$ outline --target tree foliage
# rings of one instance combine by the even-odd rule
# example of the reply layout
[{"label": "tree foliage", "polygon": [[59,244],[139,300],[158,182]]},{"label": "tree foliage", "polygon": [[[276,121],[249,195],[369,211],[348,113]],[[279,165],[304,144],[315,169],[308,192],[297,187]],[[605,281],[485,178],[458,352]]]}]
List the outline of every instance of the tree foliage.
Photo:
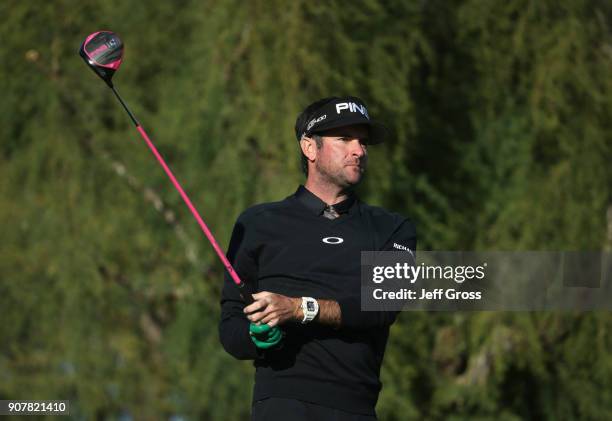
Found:
[{"label": "tree foliage", "polygon": [[[249,419],[252,366],[232,360],[219,346],[216,328],[222,267],[110,92],[83,64],[75,51],[88,33],[106,27],[118,32],[126,44],[124,64],[114,80],[223,245],[238,214],[251,204],[287,197],[302,180],[292,124],[299,110],[320,96],[353,94],[362,97],[395,134],[385,145],[372,149],[368,177],[359,190],[363,199],[413,217],[419,229],[419,248],[442,250],[595,250],[612,248],[612,134],[612,74],[611,5],[602,1],[463,0],[414,2],[363,0],[353,2],[265,1],[81,2],[65,0],[45,3],[8,1],[1,3],[0,152],[0,274],[0,399],[70,399],[75,417],[109,419],[129,414],[138,418]],[[551,313],[455,313],[451,314],[403,313],[393,328],[383,368],[384,387],[378,406],[380,419],[612,419],[612,321],[608,313]]]}]

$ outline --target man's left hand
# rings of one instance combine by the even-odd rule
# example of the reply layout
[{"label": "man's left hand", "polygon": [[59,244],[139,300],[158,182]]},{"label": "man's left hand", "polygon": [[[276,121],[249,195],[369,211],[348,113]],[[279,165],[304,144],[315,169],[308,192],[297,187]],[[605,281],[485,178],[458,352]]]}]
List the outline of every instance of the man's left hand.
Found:
[{"label": "man's left hand", "polygon": [[289,297],[271,292],[263,291],[252,295],[254,302],[248,306],[244,308],[244,312],[249,320],[254,323],[260,323],[267,324],[271,327],[282,324],[289,321],[295,321],[299,320],[299,314],[301,310],[301,298]]}]

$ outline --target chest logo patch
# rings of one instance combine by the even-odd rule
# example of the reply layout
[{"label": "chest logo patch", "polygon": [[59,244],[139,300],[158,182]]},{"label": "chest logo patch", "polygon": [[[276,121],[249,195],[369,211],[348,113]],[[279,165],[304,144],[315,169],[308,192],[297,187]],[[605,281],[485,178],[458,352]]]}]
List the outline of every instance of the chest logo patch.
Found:
[{"label": "chest logo patch", "polygon": [[344,242],[344,239],[339,237],[326,237],[322,239],[322,243],[323,242],[327,244],[340,244]]}]

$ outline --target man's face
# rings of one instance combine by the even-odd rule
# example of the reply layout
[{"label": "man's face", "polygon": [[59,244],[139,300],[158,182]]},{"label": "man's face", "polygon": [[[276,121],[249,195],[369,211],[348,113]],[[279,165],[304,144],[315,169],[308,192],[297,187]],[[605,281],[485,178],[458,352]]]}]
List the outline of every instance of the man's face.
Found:
[{"label": "man's face", "polygon": [[365,171],[367,163],[367,154],[368,130],[366,126],[360,125],[353,125],[329,130],[320,134],[323,140],[321,149],[317,149],[316,157],[314,161],[314,168],[323,179],[342,188],[350,187],[359,183]]}]

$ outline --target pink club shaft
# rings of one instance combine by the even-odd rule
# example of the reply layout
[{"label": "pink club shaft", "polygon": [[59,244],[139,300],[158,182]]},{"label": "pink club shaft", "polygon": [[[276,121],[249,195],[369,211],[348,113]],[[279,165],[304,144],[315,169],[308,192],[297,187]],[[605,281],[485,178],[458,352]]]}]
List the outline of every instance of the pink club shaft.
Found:
[{"label": "pink club shaft", "polygon": [[201,229],[213,247],[219,258],[220,258],[229,274],[237,286],[242,287],[243,283],[220,247],[213,235],[186,193],[152,142],[143,128],[138,123],[136,126],[140,134],[147,144],[149,148],[155,156],[160,164],[190,210],[192,214],[197,221]]},{"label": "pink club shaft", "polygon": [[97,31],[87,37],[79,49],[79,53],[85,62],[107,85],[113,92],[125,110],[150,149],[153,153],[197,221],[201,229],[206,236],[234,282],[241,292],[243,298],[248,305],[253,301],[252,295],[246,293],[246,285],[239,277],[195,207],[156,148],[117,91],[112,82],[113,75],[120,67],[123,56],[123,44],[117,35],[110,31]]}]

